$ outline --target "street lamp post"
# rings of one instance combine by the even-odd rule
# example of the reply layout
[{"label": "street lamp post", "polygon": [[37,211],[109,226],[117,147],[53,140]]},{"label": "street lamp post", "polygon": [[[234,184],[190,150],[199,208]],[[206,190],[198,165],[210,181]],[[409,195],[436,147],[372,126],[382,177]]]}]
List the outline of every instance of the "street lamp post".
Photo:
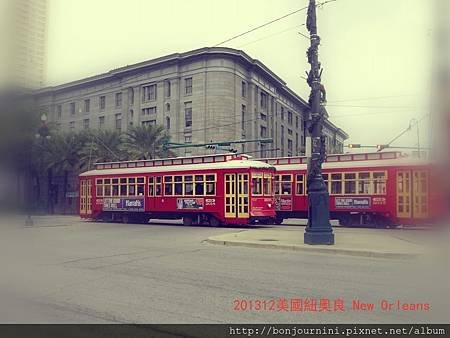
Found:
[{"label": "street lamp post", "polygon": [[307,53],[308,61],[311,66],[307,81],[311,89],[309,101],[311,111],[308,130],[311,138],[311,155],[308,165],[308,224],[305,230],[304,237],[304,243],[312,245],[334,245],[334,236],[330,222],[329,205],[329,195],[323,179],[321,170],[322,164],[325,159],[325,144],[322,132],[325,109],[322,105],[326,100],[324,87],[321,84],[321,66],[318,60],[318,48],[320,44],[320,38],[317,33],[316,8],[316,0],[310,0],[308,9],[306,26],[310,34],[310,46]]}]

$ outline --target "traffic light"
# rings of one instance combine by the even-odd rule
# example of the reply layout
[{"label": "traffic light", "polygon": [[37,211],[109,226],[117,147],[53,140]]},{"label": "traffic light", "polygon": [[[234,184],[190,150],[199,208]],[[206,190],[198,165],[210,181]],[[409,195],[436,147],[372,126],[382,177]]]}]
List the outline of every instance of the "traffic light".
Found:
[{"label": "traffic light", "polygon": [[361,148],[361,144],[350,144],[346,146],[349,148]]},{"label": "traffic light", "polygon": [[233,148],[229,148],[228,151],[232,153],[237,153],[238,151],[238,150]]},{"label": "traffic light", "polygon": [[381,151],[387,148],[389,148],[389,145],[380,144],[378,145],[377,146],[377,151]]},{"label": "traffic light", "polygon": [[206,145],[206,148],[209,149],[216,150],[217,149],[217,145]]}]

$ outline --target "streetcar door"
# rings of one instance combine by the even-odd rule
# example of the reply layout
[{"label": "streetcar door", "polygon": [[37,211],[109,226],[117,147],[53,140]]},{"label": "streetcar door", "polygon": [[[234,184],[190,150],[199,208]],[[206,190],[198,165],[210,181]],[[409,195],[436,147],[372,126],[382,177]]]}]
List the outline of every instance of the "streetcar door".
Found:
[{"label": "streetcar door", "polygon": [[224,181],[225,187],[225,218],[232,218],[236,217],[236,210],[237,212],[236,203],[236,174],[225,174],[225,183]]},{"label": "streetcar door", "polygon": [[80,214],[91,214],[92,212],[92,184],[90,179],[85,179],[87,180],[81,180],[80,183]]},{"label": "streetcar door", "polygon": [[411,218],[412,214],[411,202],[412,198],[411,179],[411,171],[398,171],[397,174],[397,218]]},{"label": "streetcar door", "polygon": [[428,216],[428,171],[413,171],[413,218],[427,218]]},{"label": "streetcar door", "polygon": [[237,176],[237,218],[249,218],[249,174],[245,173],[238,173]]}]

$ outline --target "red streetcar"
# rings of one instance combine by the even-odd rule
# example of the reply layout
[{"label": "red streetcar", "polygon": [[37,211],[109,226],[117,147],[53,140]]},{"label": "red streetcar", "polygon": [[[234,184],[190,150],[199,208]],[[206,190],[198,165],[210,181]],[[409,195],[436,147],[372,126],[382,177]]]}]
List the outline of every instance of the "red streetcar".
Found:
[{"label": "red streetcar", "polygon": [[[443,201],[439,196],[434,171],[429,161],[410,158],[399,152],[379,152],[373,153],[330,155],[323,165],[323,176],[330,195],[330,218],[339,220],[342,225],[350,226],[363,225],[382,227],[423,224],[434,221],[439,215],[443,215],[444,208]],[[274,182],[277,215],[276,223],[281,224],[285,218],[307,218],[308,197],[306,187],[307,157],[292,157],[290,158],[273,158],[261,160],[275,166],[277,171]]]},{"label": "red streetcar", "polygon": [[165,219],[183,219],[183,225],[208,223],[213,226],[224,224],[245,224],[257,222],[268,222],[275,218],[274,195],[272,189],[272,182],[275,169],[272,165],[262,162],[248,159],[248,157],[229,154],[192,157],[105,163],[96,164],[96,169],[80,174],[80,217],[88,219],[147,223],[150,218]]}]

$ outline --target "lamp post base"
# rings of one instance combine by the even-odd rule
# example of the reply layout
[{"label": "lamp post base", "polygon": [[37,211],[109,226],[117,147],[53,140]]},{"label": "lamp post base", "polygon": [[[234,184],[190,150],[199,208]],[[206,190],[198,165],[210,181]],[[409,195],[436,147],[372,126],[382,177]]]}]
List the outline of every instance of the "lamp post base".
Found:
[{"label": "lamp post base", "polygon": [[305,244],[314,245],[333,245],[335,244],[334,239],[334,234],[330,231],[328,232],[305,232],[304,235],[304,242]]},{"label": "lamp post base", "polygon": [[309,206],[308,224],[305,230],[304,237],[304,243],[312,245],[334,245],[334,236],[329,217],[330,217],[329,208],[329,195],[323,180],[321,176],[318,176],[313,179],[309,188],[308,200]]}]

